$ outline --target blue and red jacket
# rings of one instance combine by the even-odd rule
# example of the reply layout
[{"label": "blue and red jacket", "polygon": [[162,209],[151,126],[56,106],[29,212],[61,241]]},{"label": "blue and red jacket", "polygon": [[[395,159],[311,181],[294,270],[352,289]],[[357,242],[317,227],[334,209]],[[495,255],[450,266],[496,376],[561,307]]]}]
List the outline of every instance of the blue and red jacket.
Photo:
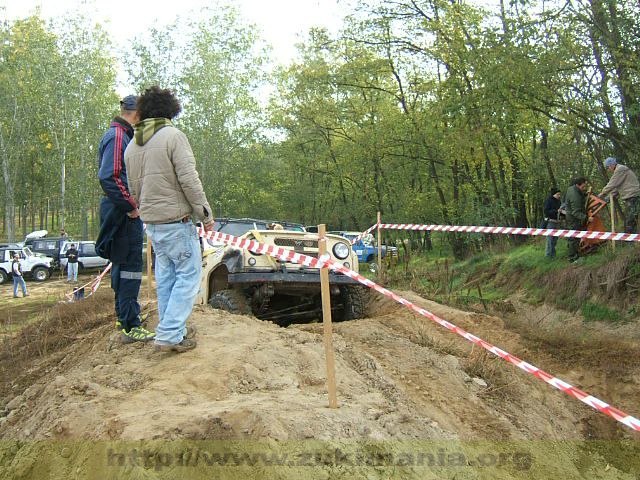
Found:
[{"label": "blue and red jacket", "polygon": [[129,212],[137,208],[137,204],[129,193],[124,158],[124,152],[134,133],[132,126],[125,120],[120,117],[115,117],[111,123],[109,129],[101,139],[98,149],[98,177],[102,188],[105,194],[115,205],[120,211]]}]

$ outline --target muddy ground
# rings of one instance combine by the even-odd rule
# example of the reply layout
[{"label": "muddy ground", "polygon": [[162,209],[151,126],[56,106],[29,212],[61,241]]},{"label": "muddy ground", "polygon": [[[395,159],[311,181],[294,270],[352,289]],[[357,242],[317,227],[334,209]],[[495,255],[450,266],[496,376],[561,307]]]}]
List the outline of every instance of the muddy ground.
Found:
[{"label": "muddy ground", "polygon": [[[328,409],[322,324],[281,326],[198,306],[190,319],[199,328],[197,349],[180,355],[155,352],[151,345],[122,345],[115,334],[110,294],[105,285],[96,297],[68,306],[54,303],[68,287],[59,281],[37,285],[25,305],[2,305],[3,318],[12,318],[6,330],[2,364],[16,367],[3,370],[0,428],[0,478],[25,479],[145,478],[276,478],[449,479],[572,478],[635,479],[640,471],[640,447],[638,434],[433,323],[377,296],[370,297],[367,319],[334,324],[339,409]],[[631,414],[639,415],[640,346],[628,335],[602,328],[592,332],[560,314],[519,305],[516,313],[503,318],[466,312],[424,300],[409,291],[402,295],[455,324]],[[27,304],[33,316],[25,347],[37,353],[20,356],[16,313]],[[39,330],[53,336],[45,350],[34,338]],[[59,318],[54,331],[44,325],[53,317]],[[66,317],[73,318],[73,329],[67,329]],[[63,338],[54,341],[56,330]]]}]

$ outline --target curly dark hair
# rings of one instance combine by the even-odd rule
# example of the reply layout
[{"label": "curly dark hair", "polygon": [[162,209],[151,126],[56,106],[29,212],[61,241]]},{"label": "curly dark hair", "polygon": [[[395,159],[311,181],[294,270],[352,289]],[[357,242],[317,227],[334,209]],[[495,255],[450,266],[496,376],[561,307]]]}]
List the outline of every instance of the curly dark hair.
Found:
[{"label": "curly dark hair", "polygon": [[162,89],[158,86],[151,86],[145,90],[143,94],[138,98],[137,106],[140,116],[140,120],[151,118],[163,118],[172,119],[178,115],[182,109],[179,101],[169,89]]}]

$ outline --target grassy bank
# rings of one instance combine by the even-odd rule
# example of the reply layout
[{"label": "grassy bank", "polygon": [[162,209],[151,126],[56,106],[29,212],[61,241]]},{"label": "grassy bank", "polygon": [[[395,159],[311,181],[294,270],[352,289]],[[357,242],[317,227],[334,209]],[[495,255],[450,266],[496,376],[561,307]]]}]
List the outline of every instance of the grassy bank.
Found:
[{"label": "grassy bank", "polygon": [[444,237],[434,237],[434,249],[423,253],[407,256],[396,266],[387,270],[386,275],[387,282],[391,287],[411,289],[437,301],[464,307],[500,310],[509,308],[508,298],[516,294],[535,306],[544,302],[559,308],[583,315],[585,321],[625,322],[637,319],[639,310],[638,295],[640,288],[640,248],[635,245],[617,245],[615,254],[609,245],[603,245],[594,253],[583,258],[579,264],[570,264],[567,259],[567,240],[558,240],[556,259],[545,258],[545,239],[532,239],[522,246],[513,246],[506,239],[499,239],[491,246],[463,261],[455,261]]}]

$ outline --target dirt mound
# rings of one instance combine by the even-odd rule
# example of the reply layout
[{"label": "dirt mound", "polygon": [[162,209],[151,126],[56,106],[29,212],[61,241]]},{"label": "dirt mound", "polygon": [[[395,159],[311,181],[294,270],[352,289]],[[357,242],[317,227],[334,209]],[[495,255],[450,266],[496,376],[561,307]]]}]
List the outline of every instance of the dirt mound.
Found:
[{"label": "dirt mound", "polygon": [[[179,355],[155,352],[151,345],[120,345],[108,319],[67,344],[59,346],[54,362],[41,360],[31,367],[32,386],[4,398],[5,414],[0,420],[0,472],[12,478],[38,478],[41,459],[59,458],[63,442],[72,442],[69,456],[80,463],[78,478],[91,469],[97,448],[104,456],[110,444],[103,441],[132,442],[139,447],[155,440],[171,441],[173,446],[195,441],[232,440],[236,452],[259,446],[271,452],[289,453],[321,441],[317,449],[367,450],[395,456],[409,447],[414,462],[403,463],[400,478],[431,478],[416,464],[415,450],[429,445],[434,451],[441,447],[463,449],[467,457],[518,449],[528,455],[529,468],[512,462],[491,470],[491,478],[594,478],[631,478],[638,454],[637,443],[627,447],[634,454],[615,457],[580,442],[588,436],[590,422],[607,422],[619,438],[631,438],[608,419],[509,365],[487,355],[433,323],[379,297],[368,306],[372,318],[335,324],[335,340],[339,409],[327,409],[322,326],[315,324],[281,328],[271,323],[199,307],[191,317],[198,330],[198,349]],[[429,302],[407,291],[403,295],[437,314],[517,354],[528,351],[518,335],[508,331],[500,318],[460,311]],[[345,478],[389,478],[391,470],[371,468],[371,462],[348,469],[327,460],[308,477],[291,468],[273,478],[335,478],[338,471]],[[148,476],[155,470],[144,466],[127,470],[131,478],[186,478],[182,476]],[[65,472],[66,464],[51,460],[50,472]],[[544,352],[535,352],[534,362],[551,360]],[[567,370],[568,381],[576,380],[581,372]],[[103,299],[103,312],[110,310],[110,303]],[[258,478],[255,470],[242,478]],[[79,439],[92,440],[88,444],[72,443]],[[578,441],[564,444],[559,439]]]}]

